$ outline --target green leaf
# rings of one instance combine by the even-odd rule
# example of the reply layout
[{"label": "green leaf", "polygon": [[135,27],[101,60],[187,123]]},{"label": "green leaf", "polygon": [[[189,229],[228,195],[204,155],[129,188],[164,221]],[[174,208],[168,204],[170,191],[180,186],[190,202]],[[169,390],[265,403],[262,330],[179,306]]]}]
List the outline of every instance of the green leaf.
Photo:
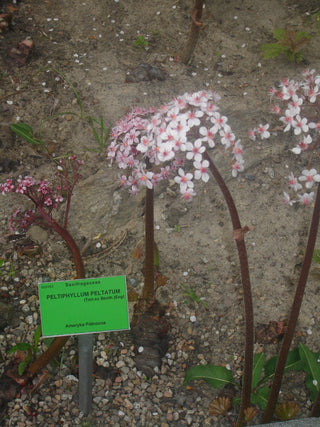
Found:
[{"label": "green leaf", "polygon": [[18,371],[19,375],[22,375],[26,367],[27,363],[27,361],[25,360],[21,362],[20,362],[18,366]]},{"label": "green leaf", "polygon": [[37,350],[38,343],[42,333],[41,326],[39,325],[36,329],[34,335],[34,351],[36,354]]},{"label": "green leaf", "polygon": [[55,338],[53,337],[51,338],[44,338],[43,341],[46,346],[49,347],[54,340]]},{"label": "green leaf", "polygon": [[258,405],[262,410],[265,410],[268,401],[270,390],[268,387],[264,386],[264,387],[259,388],[256,392],[251,394],[251,403],[254,404]]},{"label": "green leaf", "polygon": [[298,348],[295,348],[288,353],[288,356],[285,367],[285,372],[290,371],[288,370],[301,371],[303,370],[303,362],[301,359]]},{"label": "green leaf", "polygon": [[320,251],[319,249],[315,249],[313,253],[312,260],[313,258],[313,261],[319,264],[320,264]]},{"label": "green leaf", "polygon": [[204,379],[208,384],[214,388],[220,389],[229,383],[233,383],[234,385],[232,374],[229,370],[224,367],[220,366],[212,365],[201,365],[190,368],[187,372],[185,376],[184,383],[182,384],[186,385],[189,381],[198,380]]},{"label": "green leaf", "polygon": [[264,368],[265,378],[268,379],[274,376],[275,371],[278,358],[278,356],[274,356],[276,357],[273,357],[267,361]]},{"label": "green leaf", "polygon": [[319,12],[315,14],[316,19],[318,23],[318,30],[320,35],[320,12]]},{"label": "green leaf", "polygon": [[304,58],[302,54],[303,53],[297,52],[295,54],[290,56],[288,54],[288,58],[292,60],[295,60],[296,63],[301,63],[299,62],[303,61]]},{"label": "green leaf", "polygon": [[20,122],[21,123],[12,124],[10,125],[10,129],[19,136],[23,138],[28,142],[34,145],[40,145],[41,141],[34,137],[33,129],[28,125]]},{"label": "green leaf", "polygon": [[94,127],[93,120],[93,119],[90,115],[89,118],[88,116],[89,120],[94,136],[97,142],[100,144],[100,138],[97,132]]},{"label": "green leaf", "polygon": [[[286,363],[284,372],[286,372],[290,370],[299,371],[303,370],[303,363],[300,357],[298,348],[295,348],[288,353],[288,357]],[[275,356],[267,361],[264,368],[265,376],[264,380],[268,379],[273,378],[275,371],[278,358],[278,356]]]},{"label": "green leaf", "polygon": [[257,354],[254,356],[253,367],[252,386],[252,390],[253,389],[258,385],[260,379],[264,364],[265,360],[265,355],[262,351],[261,353]]},{"label": "green leaf", "polygon": [[320,386],[320,366],[318,362],[318,357],[319,353],[314,353],[305,345],[299,342],[299,353],[304,365],[304,370],[306,374],[306,387],[310,390],[311,394],[311,399],[314,401]]},{"label": "green leaf", "polygon": [[29,343],[21,342],[23,343],[19,343],[9,349],[8,354],[11,354],[19,350],[22,351],[27,351],[31,349],[32,347],[30,343]]},{"label": "green leaf", "polygon": [[285,36],[286,32],[286,30],[281,28],[275,28],[273,32],[274,37],[279,41],[283,40]]},{"label": "green leaf", "polygon": [[138,37],[134,43],[134,46],[139,47],[146,47],[148,46],[148,42],[145,38],[145,37],[141,35],[139,36]]},{"label": "green leaf", "polygon": [[281,54],[286,51],[286,48],[277,43],[268,43],[270,44],[265,44],[261,46],[260,50],[261,50],[265,59],[273,58]]},{"label": "green leaf", "polygon": [[316,398],[318,391],[319,385],[319,381],[316,386],[314,383],[314,381],[311,377],[307,376],[306,379],[306,386],[310,392],[310,396],[312,401],[314,402]]},{"label": "green leaf", "polygon": [[232,402],[233,406],[238,405],[242,404],[241,403],[241,397],[237,396],[235,397],[234,397]]},{"label": "green leaf", "polygon": [[76,98],[80,109],[81,117],[83,119],[84,119],[84,115],[83,108],[82,104],[81,99],[77,91],[69,79],[61,72],[57,69],[53,67],[50,68],[55,72],[60,76],[61,76],[63,80],[64,80],[68,83]]},{"label": "green leaf", "polygon": [[296,36],[296,40],[297,42],[303,38],[307,39],[308,40],[312,39],[312,36],[309,34],[303,31],[298,31],[300,32],[297,32]]},{"label": "green leaf", "polygon": [[0,258],[0,267],[2,267],[3,263],[4,265],[5,259],[4,258]]}]

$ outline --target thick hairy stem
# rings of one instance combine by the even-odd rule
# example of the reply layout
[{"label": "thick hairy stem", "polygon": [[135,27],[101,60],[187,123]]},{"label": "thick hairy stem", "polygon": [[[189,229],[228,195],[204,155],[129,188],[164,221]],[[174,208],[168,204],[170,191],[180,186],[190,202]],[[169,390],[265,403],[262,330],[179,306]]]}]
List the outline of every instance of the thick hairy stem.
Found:
[{"label": "thick hairy stem", "polygon": [[189,64],[190,62],[199,37],[201,25],[200,20],[201,19],[204,0],[195,0],[194,7],[192,11],[192,22],[188,40],[184,49],[181,55],[181,61],[185,64]]},{"label": "thick hairy stem", "polygon": [[311,413],[311,417],[320,417],[320,389],[319,389],[314,403],[312,409]]},{"label": "thick hairy stem", "polygon": [[152,302],[154,298],[154,190],[147,188],[146,190],[145,213],[145,269],[144,286],[143,290],[142,297],[145,302]]},{"label": "thick hairy stem", "polygon": [[72,253],[75,266],[76,270],[77,278],[85,278],[85,271],[83,261],[78,246],[66,228],[62,227],[56,220],[52,218],[41,208],[37,207],[40,213],[43,218],[46,225],[49,229],[53,229],[55,232],[61,236],[68,246]]},{"label": "thick hairy stem", "polygon": [[244,425],[244,410],[250,406],[251,400],[252,375],[253,367],[254,328],[254,321],[251,288],[247,254],[244,239],[244,234],[247,229],[242,229],[238,213],[231,194],[222,177],[206,151],[203,156],[209,163],[210,170],[217,182],[222,192],[228,207],[233,227],[238,253],[240,263],[241,275],[243,290],[243,296],[245,312],[246,331],[245,360],[242,389],[241,403],[240,410],[237,422],[237,427]]},{"label": "thick hairy stem", "polygon": [[[45,219],[50,227],[56,231],[65,241],[70,249],[72,253],[76,269],[77,277],[79,279],[85,277],[85,272],[82,258],[78,247],[74,240],[67,230],[62,227],[54,220],[46,216]],[[64,346],[68,339],[68,337],[57,337],[52,343],[49,348],[34,361],[29,367],[27,373],[27,377],[30,379],[49,363],[54,356],[57,355],[61,348]]]},{"label": "thick hairy stem", "polygon": [[286,362],[294,334],[301,306],[311,263],[319,225],[320,211],[320,185],[318,184],[317,194],[310,228],[306,250],[300,276],[290,314],[286,331],[284,337],[279,356],[269,397],[268,403],[263,416],[263,423],[268,423],[272,421],[273,416],[278,398],[284,372]]},{"label": "thick hairy stem", "polygon": [[78,279],[84,278],[85,276],[85,271],[83,262],[78,245],[76,243],[73,238],[67,230],[61,226],[60,226],[54,219],[50,225],[64,240],[68,246],[72,253],[73,258],[76,270],[76,274]]}]

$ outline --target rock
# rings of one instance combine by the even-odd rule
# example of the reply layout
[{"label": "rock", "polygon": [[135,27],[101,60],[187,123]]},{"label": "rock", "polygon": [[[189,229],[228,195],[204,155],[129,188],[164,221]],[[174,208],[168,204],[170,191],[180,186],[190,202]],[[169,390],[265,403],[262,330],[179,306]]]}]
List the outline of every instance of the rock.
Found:
[{"label": "rock", "polygon": [[0,302],[0,332],[16,318],[17,319],[16,311],[12,305],[4,303],[5,302]]},{"label": "rock", "polygon": [[126,78],[126,82],[129,83],[136,83],[142,81],[148,81],[155,80],[164,81],[166,78],[166,73],[161,69],[159,67],[144,63],[140,63],[139,66],[134,69],[127,74]]},{"label": "rock", "polygon": [[167,221],[170,227],[174,227],[174,226],[179,224],[181,218],[187,213],[187,209],[182,206],[176,205],[177,206],[172,205],[169,210],[167,216]]},{"label": "rock", "polygon": [[[148,311],[141,315],[138,322],[133,328],[133,333],[136,351],[136,356],[135,360],[137,369],[143,372],[148,377],[153,377],[155,368],[159,368],[161,365],[161,359],[167,351],[168,347],[168,334],[169,324],[167,319],[156,312],[159,307],[157,303],[155,302]],[[152,307],[155,307],[154,312]]]},{"label": "rock", "polygon": [[32,225],[28,230],[27,235],[34,241],[38,243],[45,243],[48,239],[48,233],[44,229],[37,225]]}]

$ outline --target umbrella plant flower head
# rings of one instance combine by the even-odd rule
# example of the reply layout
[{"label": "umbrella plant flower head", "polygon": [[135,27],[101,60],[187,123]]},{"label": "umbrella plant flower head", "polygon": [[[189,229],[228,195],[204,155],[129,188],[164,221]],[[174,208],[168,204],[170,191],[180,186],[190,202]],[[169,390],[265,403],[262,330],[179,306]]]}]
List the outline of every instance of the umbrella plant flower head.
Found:
[{"label": "umbrella plant flower head", "polygon": [[[272,111],[278,116],[281,123],[275,130],[281,130],[284,132],[292,132],[293,136],[292,140],[295,145],[289,150],[296,155],[303,155],[309,152],[309,157],[307,169],[301,170],[297,179],[292,171],[288,177],[288,181],[289,193],[284,192],[283,202],[291,206],[295,203],[299,203],[305,205],[311,205],[314,199],[314,191],[311,190],[315,183],[320,183],[320,175],[315,168],[311,167],[311,161],[314,156],[315,150],[319,145],[320,122],[319,118],[320,100],[320,73],[316,73],[315,70],[307,70],[303,72],[303,79],[299,81],[283,79],[278,88],[272,88],[269,92],[272,98],[276,99],[276,104],[272,107]],[[261,125],[249,131],[249,138],[255,141],[257,137],[262,140],[270,138],[269,124]]]},{"label": "umbrella plant flower head", "polygon": [[243,149],[228,123],[227,117],[220,114],[217,103],[220,98],[214,91],[200,91],[192,94],[187,93],[174,99],[166,105],[161,106],[158,110],[150,109],[135,108],[112,129],[111,140],[107,155],[110,161],[116,163],[120,169],[126,170],[126,173],[120,175],[120,185],[128,187],[131,194],[136,194],[141,187],[153,188],[156,183],[163,180],[173,179],[180,187],[180,192],[188,201],[196,194],[194,190],[194,180],[201,180],[205,182],[209,181],[209,174],[207,173],[208,163],[204,156],[206,149],[216,147],[224,149],[229,155],[232,172],[232,176],[236,177],[239,172],[243,171]]}]

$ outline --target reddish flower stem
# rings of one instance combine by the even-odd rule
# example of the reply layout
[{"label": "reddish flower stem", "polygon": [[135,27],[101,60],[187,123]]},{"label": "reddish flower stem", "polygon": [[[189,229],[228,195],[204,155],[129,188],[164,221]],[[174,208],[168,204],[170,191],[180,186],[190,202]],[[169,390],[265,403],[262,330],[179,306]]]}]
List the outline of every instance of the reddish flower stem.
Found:
[{"label": "reddish flower stem", "polygon": [[314,403],[312,409],[311,413],[311,417],[320,417],[320,389],[319,389]]},{"label": "reddish flower stem", "polygon": [[243,296],[245,312],[246,332],[245,359],[240,410],[236,426],[240,427],[244,425],[245,419],[244,410],[250,407],[251,399],[252,376],[253,366],[254,330],[254,324],[253,307],[248,262],[246,248],[244,238],[244,234],[247,230],[247,228],[242,228],[237,210],[231,194],[222,177],[206,151],[203,156],[209,163],[210,170],[217,182],[222,192],[228,207],[234,231],[234,238],[236,242],[239,257],[243,291]]},{"label": "reddish flower stem", "polygon": [[154,297],[154,190],[148,188],[146,189],[145,212],[145,269],[144,286],[142,296],[143,301],[150,303],[153,301]]},{"label": "reddish flower stem", "polygon": [[[64,240],[68,246],[72,253],[76,269],[77,278],[80,279],[85,277],[85,271],[83,261],[78,247],[73,238],[65,228],[64,228],[48,215],[38,206],[37,207],[46,224],[48,228],[51,228],[59,234]],[[56,337],[48,349],[43,353],[28,367],[27,374],[26,373],[28,381],[34,377],[42,368],[44,368],[66,343],[69,337]]]},{"label": "reddish flower stem", "polygon": [[[269,397],[267,405],[263,417],[263,423],[270,423],[272,420],[276,405],[282,381],[286,362],[294,334],[301,306],[306,285],[311,264],[319,225],[320,211],[320,185],[318,184],[317,193],[309,233],[307,245],[304,259],[300,274],[300,276],[293,302],[286,330],[280,352]],[[319,405],[318,406],[313,409],[319,411]]]},{"label": "reddish flower stem", "polygon": [[202,15],[203,6],[204,0],[195,0],[193,9],[191,15],[192,20],[190,32],[188,40],[181,56],[181,61],[185,64],[189,64],[191,60],[192,56],[198,40],[202,24],[200,22]]}]

